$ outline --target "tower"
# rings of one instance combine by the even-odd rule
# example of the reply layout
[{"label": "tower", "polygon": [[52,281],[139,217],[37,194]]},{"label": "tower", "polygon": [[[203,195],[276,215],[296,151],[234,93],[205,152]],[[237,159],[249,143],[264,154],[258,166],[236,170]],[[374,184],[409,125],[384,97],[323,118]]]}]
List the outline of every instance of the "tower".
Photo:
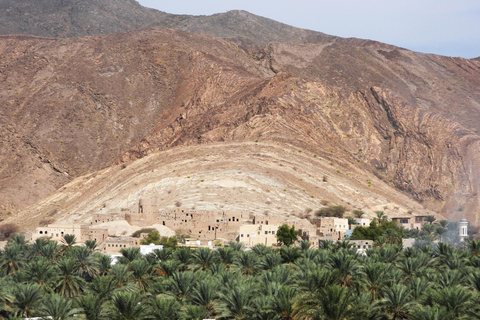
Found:
[{"label": "tower", "polygon": [[459,233],[460,241],[465,241],[465,240],[468,236],[468,221],[464,218],[462,218],[459,222],[458,224],[459,228]]}]

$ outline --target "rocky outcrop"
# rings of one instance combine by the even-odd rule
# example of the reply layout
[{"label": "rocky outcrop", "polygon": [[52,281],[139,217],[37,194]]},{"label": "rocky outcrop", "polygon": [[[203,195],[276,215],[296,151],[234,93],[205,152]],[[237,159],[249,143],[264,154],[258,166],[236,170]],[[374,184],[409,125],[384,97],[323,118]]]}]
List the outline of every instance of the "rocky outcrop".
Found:
[{"label": "rocky outcrop", "polygon": [[[348,172],[362,177],[361,188],[381,194],[384,187],[390,189],[385,198],[402,199],[394,203],[409,208],[402,195],[409,195],[426,208],[455,218],[464,215],[475,221],[478,207],[478,134],[480,90],[480,66],[477,61],[420,54],[378,43],[351,39],[324,39],[322,44],[271,44],[258,54],[249,53],[229,41],[167,29],[155,28],[128,33],[80,38],[58,39],[18,36],[0,36],[0,75],[4,84],[0,91],[0,100],[5,107],[0,110],[0,158],[2,165],[0,169],[0,210],[19,212],[75,178],[103,169],[102,179],[108,179],[108,172],[120,166],[129,167],[133,161],[181,147],[202,148],[210,145],[263,143],[269,146],[283,146],[313,155],[335,168],[334,173]],[[345,177],[336,190],[357,190],[360,185]],[[115,190],[126,182],[116,181],[108,190]],[[338,202],[340,198],[336,195],[329,200]],[[76,193],[85,191],[77,185]],[[372,199],[371,206],[379,205]]]}]

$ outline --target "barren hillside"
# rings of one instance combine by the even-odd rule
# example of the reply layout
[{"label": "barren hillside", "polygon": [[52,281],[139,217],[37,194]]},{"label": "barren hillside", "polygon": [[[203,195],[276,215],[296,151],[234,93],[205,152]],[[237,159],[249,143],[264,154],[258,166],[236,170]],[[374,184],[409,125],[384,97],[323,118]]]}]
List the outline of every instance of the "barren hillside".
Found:
[{"label": "barren hillside", "polygon": [[139,198],[154,198],[159,207],[172,208],[176,205],[201,210],[236,210],[288,218],[305,216],[314,213],[313,209],[319,208],[326,204],[341,204],[350,209],[362,209],[371,218],[378,209],[391,216],[431,213],[406,195],[399,192],[373,175],[361,170],[342,160],[335,160],[330,156],[322,157],[286,143],[252,142],[222,142],[172,148],[167,151],[158,152],[127,165],[119,165],[77,178],[20,215],[17,220],[25,230],[33,228],[40,222],[55,220],[66,223],[89,223],[92,212],[115,212],[136,207]]},{"label": "barren hillside", "polygon": [[[78,215],[105,205],[123,207],[135,198],[153,193],[150,186],[162,186],[155,192],[167,207],[175,201],[206,207],[249,207],[251,211],[299,214],[306,209],[321,206],[320,200],[371,210],[379,205],[396,207],[390,214],[402,214],[407,211],[427,212],[431,210],[455,219],[465,216],[478,226],[479,151],[480,61],[421,54],[371,41],[330,37],[282,27],[243,12],[232,12],[226,21],[221,14],[210,19],[215,30],[232,29],[221,36],[235,41],[159,27],[108,35],[57,39],[28,36],[0,36],[0,103],[0,212],[14,212],[5,219],[27,223],[25,217],[35,216],[34,223],[55,211],[51,219],[87,219]],[[298,36],[301,43],[275,42],[258,49],[262,41],[250,43],[242,35],[245,29],[235,29],[236,19],[257,19],[259,30],[272,30],[273,37],[283,30],[285,38],[272,38],[278,41],[289,41]],[[276,194],[269,202],[279,204],[274,208],[266,205],[262,198],[269,197],[270,184],[294,191],[290,196]],[[224,176],[229,188],[192,191]],[[201,30],[193,22],[183,27],[214,34],[209,27]],[[136,176],[128,168],[156,173]],[[237,183],[243,186],[244,194],[233,188]],[[304,185],[301,179],[313,179],[310,185]],[[291,170],[300,172],[297,183]],[[203,182],[192,187],[188,181]],[[185,176],[192,180],[171,180]],[[324,174],[331,183],[323,183]],[[235,43],[250,48],[245,51]],[[225,157],[234,152],[237,158]]]}]

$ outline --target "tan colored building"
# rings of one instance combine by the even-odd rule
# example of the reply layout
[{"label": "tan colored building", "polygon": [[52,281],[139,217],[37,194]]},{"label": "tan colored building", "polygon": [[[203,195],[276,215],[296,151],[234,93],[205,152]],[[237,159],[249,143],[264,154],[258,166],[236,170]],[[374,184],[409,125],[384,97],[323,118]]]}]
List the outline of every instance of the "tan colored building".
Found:
[{"label": "tan colored building", "polygon": [[398,225],[403,227],[406,229],[414,229],[421,230],[424,223],[425,225],[426,221],[426,217],[428,216],[413,216],[411,217],[396,217],[392,218],[392,222],[393,221]]},{"label": "tan colored building", "polygon": [[71,234],[75,236],[77,242],[83,243],[87,240],[96,240],[100,245],[108,236],[108,229],[104,228],[91,228],[87,225],[74,224],[70,225],[51,224],[45,227],[37,227],[31,236],[31,240],[35,241],[36,239],[41,238],[48,238],[55,241],[62,241],[64,235]]},{"label": "tan colored building", "polygon": [[82,235],[82,229],[88,228],[88,226],[78,224],[68,225],[52,224],[45,227],[37,227],[32,234],[32,240],[34,241],[39,238],[48,238],[52,240],[58,241],[62,240],[64,235],[69,234],[74,235],[77,241],[81,241]]},{"label": "tan colored building", "polygon": [[116,254],[120,253],[120,250],[125,248],[138,247],[140,246],[140,240],[139,238],[129,237],[108,237],[105,241],[103,247],[103,252],[106,254]]},{"label": "tan colored building", "polygon": [[354,248],[355,248],[358,250],[363,250],[364,253],[367,250],[372,248],[374,243],[374,241],[372,240],[349,240],[349,242],[353,244]]},{"label": "tan colored building", "polygon": [[279,226],[275,225],[258,224],[256,225],[244,225],[240,226],[236,240],[244,244],[249,247],[256,246],[254,245],[261,244],[267,246],[271,246],[277,243],[276,233],[277,233]]},{"label": "tan colored building", "polygon": [[183,233],[192,235],[197,238],[205,239],[223,239],[234,240],[236,232],[241,225],[249,221],[250,217],[249,213],[245,212],[214,210],[198,210],[178,207],[178,208],[158,210],[153,199],[140,199],[137,210],[126,213],[125,218],[130,224],[145,227],[155,224],[160,224]]},{"label": "tan colored building", "polygon": [[252,218],[252,223],[256,225],[263,225],[261,224],[270,225],[281,225],[286,222],[285,219],[280,219],[279,217],[262,214],[254,214]]},{"label": "tan colored building", "polygon": [[87,240],[95,240],[98,244],[102,244],[108,237],[108,229],[106,228],[84,228],[86,229],[81,229],[81,242],[85,242]]},{"label": "tan colored building", "polygon": [[[303,228],[298,230],[299,232],[299,237],[303,240],[309,241],[311,245],[311,247],[315,248],[319,248],[320,241],[325,240],[326,240],[325,237],[322,237],[316,234],[316,230],[312,233],[310,229]],[[331,238],[331,233],[330,235],[330,240]]]},{"label": "tan colored building", "polygon": [[332,217],[318,217],[310,219],[310,221],[317,229],[317,235],[321,237],[325,240],[341,240],[345,238],[347,231],[349,227],[348,223],[348,219]]},{"label": "tan colored building", "polygon": [[103,223],[111,222],[112,221],[125,220],[125,213],[94,213],[93,215],[92,213],[92,218],[91,225],[95,225]]}]

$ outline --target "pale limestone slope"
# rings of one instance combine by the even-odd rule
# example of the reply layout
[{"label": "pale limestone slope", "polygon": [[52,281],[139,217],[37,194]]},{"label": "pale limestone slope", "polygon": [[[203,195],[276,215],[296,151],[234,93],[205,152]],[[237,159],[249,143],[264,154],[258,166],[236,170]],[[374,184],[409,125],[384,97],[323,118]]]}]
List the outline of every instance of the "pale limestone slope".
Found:
[{"label": "pale limestone slope", "polygon": [[182,207],[211,210],[218,209],[248,211],[252,213],[268,213],[287,218],[303,217],[307,208],[315,210],[322,207],[322,199],[330,204],[342,204],[351,210],[362,209],[370,216],[374,216],[374,211],[383,210],[390,216],[408,215],[410,209],[416,214],[430,214],[422,206],[400,193],[372,175],[365,173],[342,161],[332,162],[291,145],[270,143],[221,143],[177,148],[152,154],[130,164],[124,168],[120,165],[78,178],[43,200],[36,206],[24,211],[19,220],[23,229],[29,230],[56,208],[58,223],[89,223],[90,213],[101,209],[107,211],[119,211],[126,208],[134,209],[139,198],[156,198],[158,207],[174,207],[176,202],[181,202]]}]

